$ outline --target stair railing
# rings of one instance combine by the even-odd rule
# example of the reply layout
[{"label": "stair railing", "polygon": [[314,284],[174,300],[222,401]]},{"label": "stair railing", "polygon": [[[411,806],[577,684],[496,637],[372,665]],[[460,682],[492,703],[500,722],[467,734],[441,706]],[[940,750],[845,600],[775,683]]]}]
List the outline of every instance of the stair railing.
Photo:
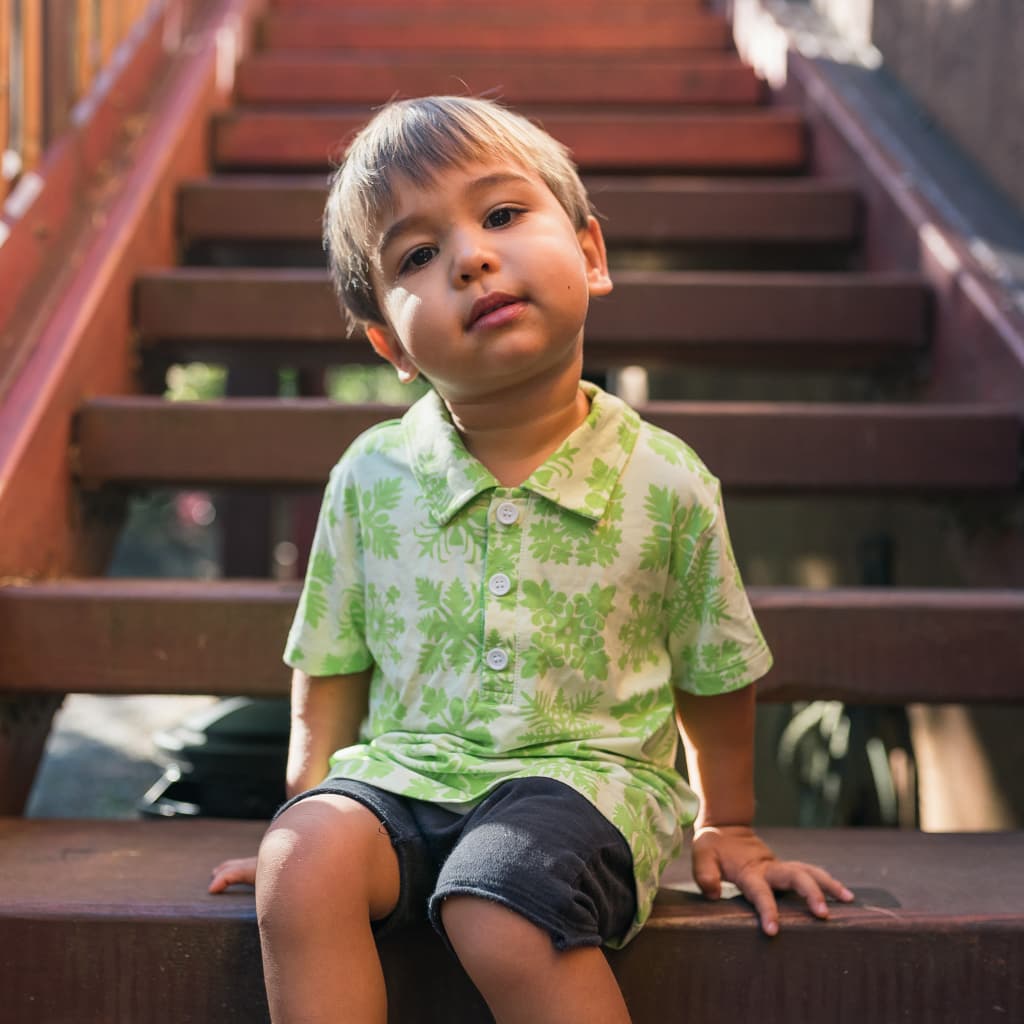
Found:
[{"label": "stair railing", "polygon": [[163,0],[74,0],[71,4],[41,3],[37,0],[0,0],[0,199],[5,199],[24,175],[38,166],[48,145],[66,130],[76,105],[88,96],[101,74],[112,62],[116,51],[151,6],[163,6]]}]

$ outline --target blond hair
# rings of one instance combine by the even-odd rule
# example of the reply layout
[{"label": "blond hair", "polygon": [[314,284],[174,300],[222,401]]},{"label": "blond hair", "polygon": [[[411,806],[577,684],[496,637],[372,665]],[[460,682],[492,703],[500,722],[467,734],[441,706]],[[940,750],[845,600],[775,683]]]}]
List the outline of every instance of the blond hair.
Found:
[{"label": "blond hair", "polygon": [[331,277],[341,303],[355,322],[384,322],[371,282],[371,240],[377,219],[394,201],[394,175],[401,175],[419,187],[430,183],[442,169],[482,160],[506,159],[536,173],[553,193],[577,230],[586,227],[591,210],[586,192],[567,148],[527,119],[489,100],[456,96],[439,96],[393,102],[382,108],[351,142],[339,167],[333,172],[323,219],[323,245],[327,252]]}]

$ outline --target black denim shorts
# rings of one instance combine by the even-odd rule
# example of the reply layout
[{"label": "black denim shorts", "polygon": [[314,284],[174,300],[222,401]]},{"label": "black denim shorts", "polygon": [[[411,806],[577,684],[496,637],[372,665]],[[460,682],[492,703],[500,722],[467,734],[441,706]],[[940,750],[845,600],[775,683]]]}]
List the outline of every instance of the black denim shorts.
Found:
[{"label": "black denim shorts", "polygon": [[505,782],[464,815],[421,800],[396,795],[357,780],[333,778],[285,803],[278,815],[298,801],[315,794],[343,795],[357,801],[379,817],[389,835],[400,865],[400,897],[392,914],[372,925],[378,938],[401,927],[428,919],[450,949],[439,914],[444,898],[457,894],[473,895],[501,903],[547,931],[557,950],[599,945],[622,936],[629,929],[637,910],[631,851],[622,834],[584,797],[567,785],[549,778],[532,777]]}]

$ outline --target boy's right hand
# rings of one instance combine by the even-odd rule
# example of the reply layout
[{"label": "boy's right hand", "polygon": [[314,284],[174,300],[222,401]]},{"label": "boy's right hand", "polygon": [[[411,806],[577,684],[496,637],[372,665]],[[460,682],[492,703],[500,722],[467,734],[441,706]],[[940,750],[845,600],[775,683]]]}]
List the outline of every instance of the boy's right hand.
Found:
[{"label": "boy's right hand", "polygon": [[211,881],[208,888],[208,893],[220,893],[233,884],[255,884],[257,857],[226,860],[213,869]]}]

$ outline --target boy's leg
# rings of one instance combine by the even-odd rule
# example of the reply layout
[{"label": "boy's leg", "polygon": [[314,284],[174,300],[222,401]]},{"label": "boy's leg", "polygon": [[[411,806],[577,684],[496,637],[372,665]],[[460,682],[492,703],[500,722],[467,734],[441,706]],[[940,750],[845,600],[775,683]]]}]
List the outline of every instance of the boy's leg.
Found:
[{"label": "boy's leg", "polygon": [[386,917],[397,904],[400,888],[398,859],[381,821],[361,803],[339,795],[320,794],[307,797],[284,810],[269,828],[259,851],[256,893],[265,975],[272,1019],[276,1024],[337,1022],[340,1007],[345,1007],[345,1019],[356,1024],[385,1024],[386,1000],[383,976],[370,922]]},{"label": "boy's leg", "polygon": [[499,1024],[629,1024],[630,1017],[618,985],[601,948],[592,946],[559,951],[554,946],[548,933],[513,911],[488,899],[457,894],[444,899],[440,913],[449,939],[466,971],[485,999]]},{"label": "boy's leg", "polygon": [[622,835],[586,798],[562,782],[546,778],[524,778],[503,783],[466,815],[460,836],[441,867],[429,906],[430,919],[452,948],[493,1011],[499,1023],[626,1024],[630,1016],[600,944],[623,936],[635,919],[636,903],[631,850]]}]

